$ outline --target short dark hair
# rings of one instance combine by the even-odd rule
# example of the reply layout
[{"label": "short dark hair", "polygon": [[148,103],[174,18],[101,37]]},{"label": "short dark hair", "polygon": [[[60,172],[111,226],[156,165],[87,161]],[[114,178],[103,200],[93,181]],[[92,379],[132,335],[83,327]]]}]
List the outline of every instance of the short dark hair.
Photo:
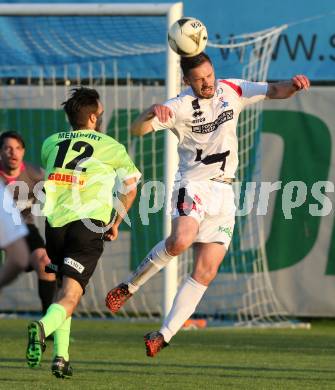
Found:
[{"label": "short dark hair", "polygon": [[10,138],[16,139],[21,145],[25,150],[25,143],[21,135],[18,133],[14,131],[7,131],[0,134],[0,148],[2,148],[4,144],[5,140],[5,139]]},{"label": "short dark hair", "polygon": [[81,129],[85,127],[87,123],[90,114],[98,112],[98,102],[100,98],[99,93],[94,89],[89,88],[85,87],[80,87],[78,88],[71,89],[72,94],[70,98],[66,101],[62,103],[63,108],[66,113],[70,123],[73,129]]},{"label": "short dark hair", "polygon": [[209,62],[212,66],[212,62],[210,58],[206,53],[203,52],[193,57],[181,57],[181,66],[183,73],[183,75],[187,77],[188,74],[190,70],[197,67],[202,64],[206,62]]}]

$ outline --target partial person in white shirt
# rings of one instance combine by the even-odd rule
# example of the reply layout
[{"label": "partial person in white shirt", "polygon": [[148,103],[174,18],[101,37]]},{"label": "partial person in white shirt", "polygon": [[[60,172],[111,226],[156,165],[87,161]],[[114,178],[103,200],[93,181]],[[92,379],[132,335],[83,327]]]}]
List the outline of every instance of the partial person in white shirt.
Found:
[{"label": "partial person in white shirt", "polygon": [[193,313],[209,285],[214,279],[228,249],[232,237],[236,211],[232,186],[238,164],[238,149],[237,126],[239,114],[246,106],[265,99],[287,99],[299,91],[309,89],[310,83],[306,76],[298,75],[287,81],[273,83],[248,81],[239,79],[216,79],[212,62],[204,52],[194,57],[181,57],[181,64],[185,84],[189,86],[178,96],[162,104],[155,104],[140,115],[131,126],[132,134],[139,136],[163,129],[170,129],[178,138],[179,167],[172,199],[172,226],[170,236],[156,245],[129,278],[108,293],[106,299],[106,305],[113,312],[117,312],[128,299],[149,279],[172,260],[193,245],[195,257],[193,272],[181,285],[174,300],[173,305],[160,330],[145,335],[145,343],[148,356],[154,356],[169,343],[171,339]]},{"label": "partial person in white shirt", "polygon": [[5,262],[0,268],[0,289],[11,282],[22,272],[24,272],[28,265],[29,255],[28,247],[24,237],[28,234],[28,231],[25,224],[22,222],[20,213],[17,209],[11,194],[0,180],[0,248],[5,251]]}]

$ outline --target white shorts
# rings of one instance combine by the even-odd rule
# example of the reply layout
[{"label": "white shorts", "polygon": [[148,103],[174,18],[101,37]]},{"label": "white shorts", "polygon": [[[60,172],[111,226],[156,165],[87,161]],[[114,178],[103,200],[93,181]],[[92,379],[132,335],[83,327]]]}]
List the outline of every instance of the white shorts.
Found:
[{"label": "white shorts", "polygon": [[233,189],[231,184],[218,182],[208,180],[204,181],[183,183],[179,183],[175,186],[172,197],[172,218],[176,218],[182,216],[192,216],[199,224],[199,231],[197,236],[195,242],[207,243],[216,242],[224,244],[227,250],[230,244],[233,232],[235,221],[235,215],[236,209]]}]

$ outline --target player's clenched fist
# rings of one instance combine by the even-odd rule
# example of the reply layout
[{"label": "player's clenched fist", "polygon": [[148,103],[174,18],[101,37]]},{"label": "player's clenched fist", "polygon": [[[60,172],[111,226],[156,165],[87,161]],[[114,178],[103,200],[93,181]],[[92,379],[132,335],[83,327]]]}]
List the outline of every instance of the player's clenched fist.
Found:
[{"label": "player's clenched fist", "polygon": [[107,241],[115,241],[117,239],[118,235],[118,226],[114,224],[114,226],[113,224],[109,230],[105,232],[104,236],[104,240]]},{"label": "player's clenched fist", "polygon": [[298,90],[303,90],[303,89],[307,90],[310,86],[310,80],[304,75],[295,75],[291,80],[294,87]]},{"label": "player's clenched fist", "polygon": [[173,115],[172,110],[168,107],[164,105],[156,104],[152,106],[152,111],[154,115],[158,118],[160,122],[164,123],[168,121]]}]

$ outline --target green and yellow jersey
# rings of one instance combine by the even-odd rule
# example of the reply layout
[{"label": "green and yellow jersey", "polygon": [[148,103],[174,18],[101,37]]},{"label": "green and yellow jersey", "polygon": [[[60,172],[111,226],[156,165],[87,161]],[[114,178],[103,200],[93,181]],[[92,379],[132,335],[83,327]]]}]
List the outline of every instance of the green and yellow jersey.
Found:
[{"label": "green and yellow jersey", "polygon": [[134,177],[138,180],[141,175],[122,145],[111,137],[93,130],[75,130],[77,131],[63,132],[53,134],[44,141],[41,154],[42,164],[45,169],[45,183],[46,201],[44,207],[44,214],[52,227],[60,227],[73,221],[88,218],[100,220],[106,224],[110,222],[111,214],[113,207],[113,189],[117,176],[120,182]]}]

